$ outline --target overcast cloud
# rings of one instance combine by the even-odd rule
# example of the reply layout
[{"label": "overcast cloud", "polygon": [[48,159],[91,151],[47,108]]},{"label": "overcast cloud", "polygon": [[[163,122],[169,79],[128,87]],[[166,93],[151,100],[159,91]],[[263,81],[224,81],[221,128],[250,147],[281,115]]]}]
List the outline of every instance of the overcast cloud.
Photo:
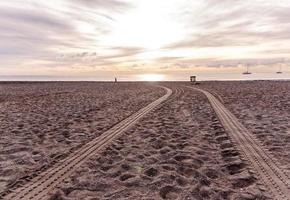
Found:
[{"label": "overcast cloud", "polygon": [[54,73],[62,73],[61,69],[68,71],[76,67],[80,70],[119,70],[123,71],[152,69],[152,67],[158,69],[178,69],[191,68],[195,66],[204,66],[216,68],[223,66],[233,67],[243,64],[272,66],[280,62],[288,63],[290,52],[290,0],[277,1],[273,0],[200,0],[193,1],[181,0],[123,0],[28,0],[0,1],[0,72],[4,74],[39,73],[46,74],[40,70],[57,69]]}]

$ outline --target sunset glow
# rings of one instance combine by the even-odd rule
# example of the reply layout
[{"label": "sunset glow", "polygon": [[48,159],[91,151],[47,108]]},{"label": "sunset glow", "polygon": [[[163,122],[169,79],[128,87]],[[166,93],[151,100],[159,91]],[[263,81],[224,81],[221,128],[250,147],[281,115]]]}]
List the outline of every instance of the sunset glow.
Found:
[{"label": "sunset glow", "polygon": [[[84,81],[89,76],[102,76],[109,80],[116,76],[123,77],[135,77],[139,74],[149,74],[156,71],[166,72],[169,76],[174,77],[176,71],[183,72],[183,79],[187,79],[189,73],[199,73],[201,68],[212,68],[212,73],[222,73],[221,69],[228,68],[227,73],[242,73],[244,69],[237,71],[239,64],[247,64],[254,68],[259,67],[258,73],[262,73],[270,71],[274,73],[279,65],[283,64],[284,73],[280,76],[290,76],[290,59],[290,19],[289,14],[290,0],[279,2],[272,0],[262,1],[258,0],[230,1],[202,0],[193,1],[181,0],[140,0],[136,1],[130,0],[69,0],[47,1],[41,0],[19,1],[0,1],[0,55],[1,59],[0,74],[6,76],[21,75],[60,76],[65,75],[69,77],[77,76],[84,77]],[[113,72],[114,76],[107,76]]]},{"label": "sunset glow", "polygon": [[139,75],[139,80],[142,81],[152,81],[150,82],[157,81],[163,81],[165,77],[164,75],[160,74],[141,74],[143,75]]}]

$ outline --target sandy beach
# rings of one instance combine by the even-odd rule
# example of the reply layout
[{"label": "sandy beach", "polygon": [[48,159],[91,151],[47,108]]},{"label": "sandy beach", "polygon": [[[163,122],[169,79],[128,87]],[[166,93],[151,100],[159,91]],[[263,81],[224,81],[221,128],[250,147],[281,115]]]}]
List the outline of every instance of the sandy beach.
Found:
[{"label": "sandy beach", "polygon": [[172,85],[168,85],[174,90],[173,97],[164,105],[122,136],[100,154],[92,158],[81,168],[53,195],[51,199],[262,199],[266,198],[256,183],[257,178],[247,170],[246,164],[239,159],[238,153],[230,143],[222,127],[218,121],[205,96],[197,92]]},{"label": "sandy beach", "polygon": [[281,164],[282,167],[289,170],[290,168],[290,142],[290,123],[289,125],[290,117],[290,81],[243,81],[241,82],[237,81],[235,82],[207,82],[200,85],[200,88],[204,88],[216,94],[223,102],[234,114],[261,142],[273,155]]},{"label": "sandy beach", "polygon": [[55,163],[61,160],[73,152],[85,143],[98,136],[113,125],[146,105],[163,94],[163,90],[148,84],[136,83],[131,84],[125,83],[114,84],[114,83],[89,83],[84,82],[80,83],[56,83],[0,83],[0,138],[0,193],[13,186],[23,183],[27,177],[30,177],[48,168]]},{"label": "sandy beach", "polygon": [[[185,82],[141,83],[101,83],[77,82],[72,83],[54,82],[50,83],[0,83],[1,129],[0,174],[1,192],[17,189],[28,182],[34,177],[58,164],[92,139],[97,138],[114,125],[164,95],[166,91],[157,84],[172,90],[172,95],[102,149],[90,157],[49,194],[50,200],[105,199],[186,199],[190,200],[209,199],[219,200],[224,199],[237,200],[272,199],[261,179],[238,149],[236,144],[225,129],[206,96],[200,92],[186,87],[191,85]],[[289,144],[289,95],[290,83],[285,81],[249,81],[247,82],[203,82],[196,87],[210,92],[235,115],[240,122],[248,129],[271,154],[288,174],[290,164],[288,152]]]}]

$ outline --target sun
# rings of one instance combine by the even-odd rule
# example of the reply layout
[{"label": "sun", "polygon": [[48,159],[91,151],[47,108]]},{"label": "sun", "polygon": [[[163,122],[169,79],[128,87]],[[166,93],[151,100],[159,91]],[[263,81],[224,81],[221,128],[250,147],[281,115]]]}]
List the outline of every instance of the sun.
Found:
[{"label": "sun", "polygon": [[157,81],[163,81],[165,77],[163,74],[141,74],[143,75],[139,75],[139,79],[142,81],[148,81],[152,82]]},{"label": "sun", "polygon": [[102,40],[103,45],[108,46],[124,46],[141,47],[152,50],[154,49],[158,49],[184,37],[184,33],[182,28],[176,20],[169,11],[171,9],[165,9],[164,6],[168,5],[163,3],[168,1],[166,1],[159,3],[154,1],[154,7],[151,1],[146,0],[144,1],[136,1],[134,5],[134,9],[132,9],[125,14],[119,16],[116,22],[112,25],[112,29],[110,34],[106,34]]}]

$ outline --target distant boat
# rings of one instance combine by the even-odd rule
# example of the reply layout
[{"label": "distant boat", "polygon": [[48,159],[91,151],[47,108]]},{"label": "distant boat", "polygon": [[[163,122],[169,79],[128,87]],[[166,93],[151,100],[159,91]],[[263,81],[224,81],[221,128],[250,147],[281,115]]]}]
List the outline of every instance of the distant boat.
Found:
[{"label": "distant boat", "polygon": [[275,73],[279,74],[282,74],[281,67],[281,65],[279,65],[279,70]]},{"label": "distant boat", "polygon": [[253,73],[249,72],[249,66],[247,64],[247,71],[242,73],[244,74],[242,75],[248,75]]}]

